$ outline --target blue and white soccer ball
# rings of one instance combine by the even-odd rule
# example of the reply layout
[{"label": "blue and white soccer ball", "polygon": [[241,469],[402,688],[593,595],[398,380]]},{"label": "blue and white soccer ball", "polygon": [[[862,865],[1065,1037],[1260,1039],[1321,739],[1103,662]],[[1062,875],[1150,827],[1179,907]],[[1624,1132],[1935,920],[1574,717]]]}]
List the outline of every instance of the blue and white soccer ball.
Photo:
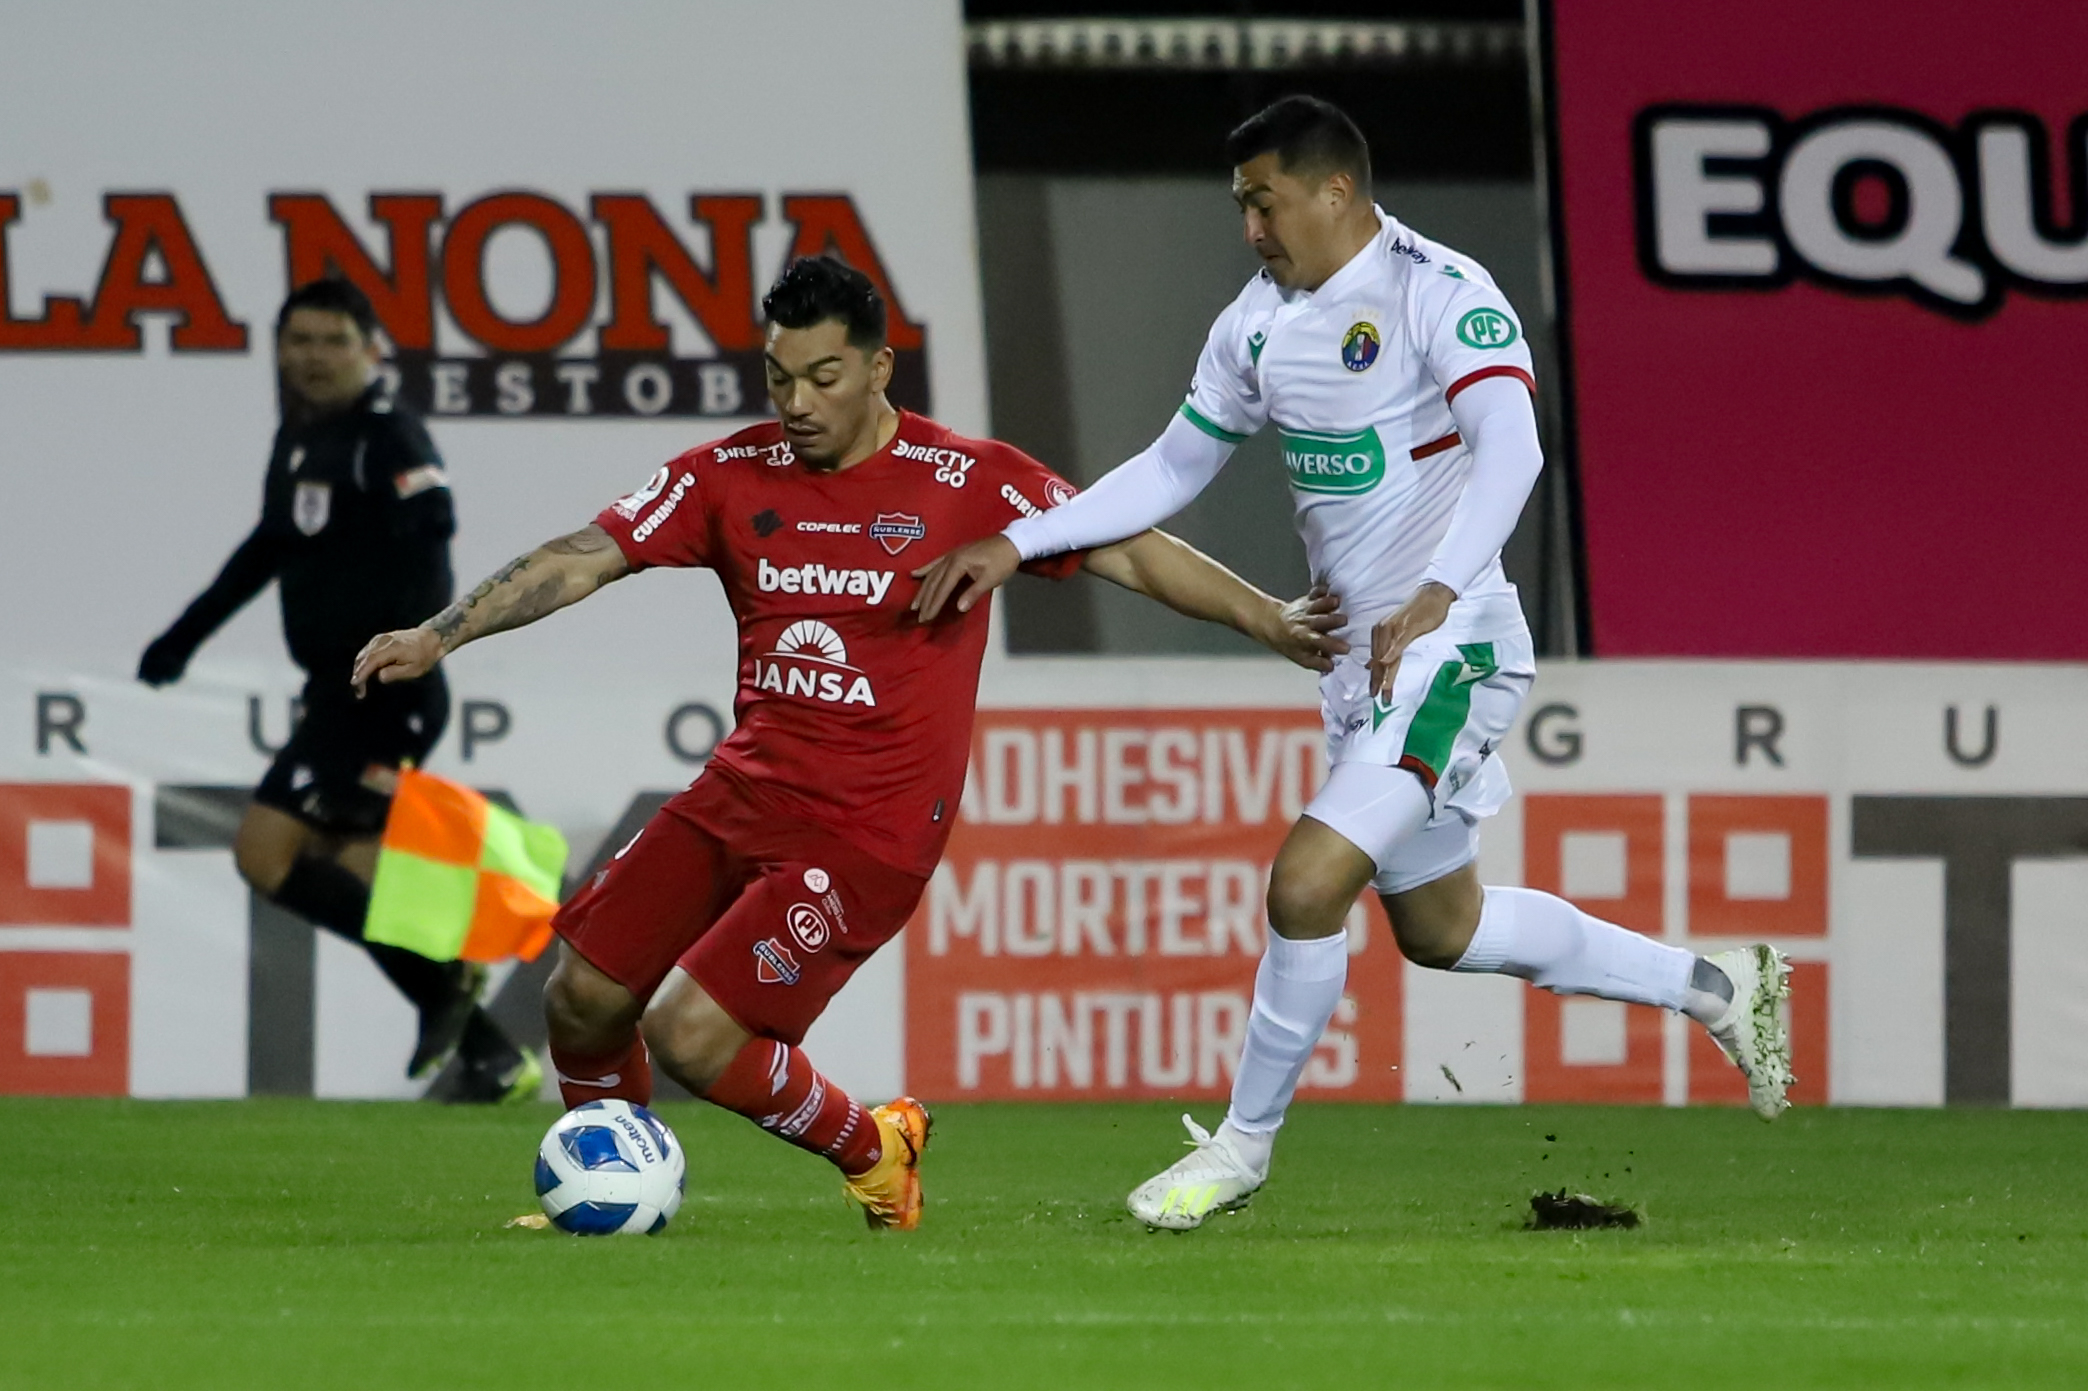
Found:
[{"label": "blue and white soccer ball", "polygon": [[647,1109],[616,1098],[586,1102],[563,1115],[542,1139],[535,1165],[535,1186],[544,1212],[558,1229],[577,1235],[653,1234],[663,1230],[682,1202],[686,1169],[684,1151],[670,1129]]}]

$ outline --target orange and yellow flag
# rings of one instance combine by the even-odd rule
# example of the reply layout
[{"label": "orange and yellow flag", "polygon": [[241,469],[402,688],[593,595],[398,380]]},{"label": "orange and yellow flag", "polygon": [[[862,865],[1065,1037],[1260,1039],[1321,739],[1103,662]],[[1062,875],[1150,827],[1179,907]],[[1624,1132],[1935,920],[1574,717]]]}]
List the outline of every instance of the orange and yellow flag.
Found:
[{"label": "orange and yellow flag", "polygon": [[367,940],[399,946],[435,960],[498,961],[512,956],[533,961],[549,942],[569,847],[556,828],[523,819],[469,788],[417,769],[402,770],[383,835],[365,928]]}]

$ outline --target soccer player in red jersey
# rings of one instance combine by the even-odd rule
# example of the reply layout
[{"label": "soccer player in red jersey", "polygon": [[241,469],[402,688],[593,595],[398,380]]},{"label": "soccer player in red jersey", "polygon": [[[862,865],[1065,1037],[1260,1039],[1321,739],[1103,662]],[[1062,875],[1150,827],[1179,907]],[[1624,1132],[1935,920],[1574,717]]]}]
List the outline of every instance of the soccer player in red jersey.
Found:
[{"label": "soccer player in red jersey", "polygon": [[[795,261],[765,297],[768,388],[779,418],[679,456],[585,527],[516,559],[421,627],[378,635],[357,658],[355,685],[416,679],[465,642],[532,622],[637,569],[700,566],[717,572],[739,625],[736,724],[697,779],[562,908],[554,924],[563,941],[545,1001],[551,1052],[567,1106],[612,1095],[642,1104],[650,1098],[650,1058],[686,1089],[834,1162],[872,1227],[914,1228],[921,1213],[917,1160],[929,1134],[928,1112],[910,1097],[868,1110],[818,1074],[799,1047],[806,1031],[857,967],[906,923],[939,859],[962,794],[988,606],[921,625],[909,611],[913,561],[997,532],[1016,517],[1059,504],[1075,491],[1043,465],[1005,443],[967,438],[889,403],[884,304],[866,277],[827,257]],[[1058,578],[1082,567],[1196,617],[1227,623],[1302,665],[1325,671],[1344,646],[1328,635],[1341,619],[1323,596],[1282,604],[1172,537],[1150,531],[1105,548],[1042,560],[1024,568]]]}]

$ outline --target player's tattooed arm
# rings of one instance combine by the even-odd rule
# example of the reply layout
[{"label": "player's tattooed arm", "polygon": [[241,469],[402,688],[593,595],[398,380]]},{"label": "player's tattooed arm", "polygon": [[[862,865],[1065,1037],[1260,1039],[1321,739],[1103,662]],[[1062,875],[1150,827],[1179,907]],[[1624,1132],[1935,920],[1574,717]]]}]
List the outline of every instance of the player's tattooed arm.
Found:
[{"label": "player's tattooed arm", "polygon": [[604,585],[631,572],[629,564],[616,542],[596,523],[551,541],[507,563],[465,596],[416,628],[382,634],[372,640],[357,658],[350,681],[360,695],[372,679],[385,683],[415,679],[431,670],[441,659],[469,641],[526,625],[586,597]]}]

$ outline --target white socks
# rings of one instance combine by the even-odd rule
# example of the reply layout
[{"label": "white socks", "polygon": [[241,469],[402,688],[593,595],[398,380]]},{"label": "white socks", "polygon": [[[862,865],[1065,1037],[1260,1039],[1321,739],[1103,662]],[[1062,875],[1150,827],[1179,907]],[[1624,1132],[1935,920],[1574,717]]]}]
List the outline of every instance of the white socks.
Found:
[{"label": "white socks", "polygon": [[1257,973],[1253,1004],[1228,1113],[1220,1132],[1253,1167],[1265,1172],[1272,1143],[1309,1057],[1340,1002],[1346,979],[1348,948],[1345,932],[1319,939],[1290,940],[1271,932]]},{"label": "white socks", "polygon": [[1697,959],[1692,953],[1585,914],[1565,900],[1535,889],[1486,887],[1479,925],[1469,946],[1452,970],[1513,975],[1558,994],[1582,994],[1679,1010],[1691,1003],[1690,978]]},{"label": "white socks", "polygon": [[[1698,959],[1691,953],[1585,914],[1564,899],[1533,889],[1487,887],[1479,925],[1468,948],[1452,970],[1513,975],[1559,994],[1582,994],[1714,1016],[1726,1006],[1721,996],[1691,985]],[[1346,982],[1348,951],[1345,933],[1312,940],[1288,940],[1271,932],[1257,972],[1253,1004],[1227,1116],[1218,1133],[1251,1166],[1265,1175],[1275,1138],[1307,1062],[1340,1001]]]}]

